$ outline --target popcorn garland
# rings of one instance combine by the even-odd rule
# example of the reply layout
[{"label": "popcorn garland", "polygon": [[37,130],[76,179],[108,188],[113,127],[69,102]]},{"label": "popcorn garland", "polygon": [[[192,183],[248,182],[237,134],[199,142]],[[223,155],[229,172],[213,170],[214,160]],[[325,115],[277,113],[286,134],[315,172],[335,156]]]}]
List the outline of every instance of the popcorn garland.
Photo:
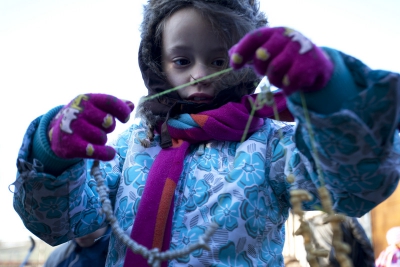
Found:
[{"label": "popcorn garland", "polygon": [[[341,267],[354,267],[348,255],[351,251],[351,247],[342,240],[343,234],[340,225],[341,222],[345,220],[345,216],[341,214],[335,214],[332,208],[332,203],[329,192],[324,185],[324,182],[322,170],[317,152],[314,143],[314,133],[313,133],[304,95],[301,91],[300,94],[307,128],[309,135],[318,175],[321,183],[321,186],[318,191],[323,209],[328,215],[324,220],[324,223],[330,223],[332,228],[333,235],[332,240],[332,246],[335,251],[335,256]],[[304,217],[304,212],[302,209],[302,202],[312,200],[311,194],[304,190],[299,189],[297,190],[291,190],[290,195],[291,196],[290,201],[292,205],[292,209],[293,213],[299,216],[300,225],[295,234],[303,236],[305,250],[307,254],[306,258],[311,267],[319,267],[317,257],[328,257],[329,251],[321,249],[316,249],[312,241],[314,238],[309,224]],[[265,100],[261,100],[260,103],[264,103],[269,106],[273,106],[274,112],[276,109],[276,104],[273,99],[273,94],[269,86],[265,85],[260,88],[264,94]],[[287,181],[292,184],[295,180],[295,177],[292,173],[287,176]],[[275,119],[279,120],[278,112],[275,112]],[[278,134],[282,137],[281,133]]]},{"label": "popcorn garland", "polygon": [[[318,189],[318,193],[320,197],[323,210],[329,215],[324,219],[324,223],[330,223],[333,231],[332,242],[332,246],[335,252],[335,257],[341,267],[354,267],[348,255],[352,248],[342,240],[343,234],[340,225],[341,222],[345,220],[345,216],[341,214],[335,214],[332,208],[332,201],[328,191],[324,184],[323,174],[318,155],[314,141],[314,133],[313,133],[304,95],[301,91],[300,93],[307,129],[309,134],[312,151],[321,185]],[[312,236],[312,233],[310,227],[302,226],[302,223],[297,233],[303,235],[305,242],[305,248],[308,254],[307,259],[312,267],[318,266],[318,262],[316,262],[316,258],[319,253],[309,246],[308,242],[306,246],[306,239]],[[305,195],[309,193],[305,191],[299,193],[297,189],[291,192],[291,202],[301,202],[307,200],[307,201],[311,200],[311,195]],[[304,220],[303,217],[304,212],[301,211],[301,203],[295,212],[299,212],[301,222]],[[301,198],[296,199],[296,195],[301,195]]]},{"label": "popcorn garland", "polygon": [[324,219],[324,223],[330,223],[331,225],[333,234],[332,239],[332,245],[335,250],[335,256],[341,267],[353,267],[352,262],[348,256],[351,251],[351,247],[342,240],[343,234],[341,228],[340,223],[345,220],[345,216],[341,214],[335,214],[332,209],[332,204],[330,196],[328,190],[324,187],[320,187],[318,190],[321,200],[324,211],[329,215]]},{"label": "popcorn garland", "polygon": [[298,189],[300,190],[291,190],[290,194],[291,196],[290,201],[292,205],[292,209],[293,213],[299,216],[300,225],[294,234],[297,235],[302,235],[305,249],[307,254],[307,260],[311,267],[318,267],[319,265],[317,257],[326,257],[329,255],[329,251],[325,250],[320,250],[316,249],[312,242],[314,238],[308,221],[304,219],[304,212],[301,207],[303,201],[308,201],[312,200],[312,197],[307,191]]}]

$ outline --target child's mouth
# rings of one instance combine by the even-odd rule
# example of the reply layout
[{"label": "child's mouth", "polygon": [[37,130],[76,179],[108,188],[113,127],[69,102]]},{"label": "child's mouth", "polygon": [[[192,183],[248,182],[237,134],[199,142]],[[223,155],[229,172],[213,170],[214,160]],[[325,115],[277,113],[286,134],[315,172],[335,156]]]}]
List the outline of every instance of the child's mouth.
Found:
[{"label": "child's mouth", "polygon": [[187,99],[189,101],[199,103],[211,103],[213,99],[214,98],[208,95],[202,94],[195,94],[197,95],[193,95]]}]

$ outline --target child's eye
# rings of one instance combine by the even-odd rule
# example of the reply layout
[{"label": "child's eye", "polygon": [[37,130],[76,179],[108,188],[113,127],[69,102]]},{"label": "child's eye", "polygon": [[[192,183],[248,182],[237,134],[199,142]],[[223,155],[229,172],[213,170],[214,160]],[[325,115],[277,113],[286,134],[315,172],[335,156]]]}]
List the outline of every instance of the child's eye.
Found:
[{"label": "child's eye", "polygon": [[223,59],[219,59],[214,61],[213,60],[212,65],[216,66],[221,67],[225,65],[225,60]]},{"label": "child's eye", "polygon": [[177,59],[173,61],[174,63],[180,66],[182,66],[190,64],[190,61],[186,59]]}]

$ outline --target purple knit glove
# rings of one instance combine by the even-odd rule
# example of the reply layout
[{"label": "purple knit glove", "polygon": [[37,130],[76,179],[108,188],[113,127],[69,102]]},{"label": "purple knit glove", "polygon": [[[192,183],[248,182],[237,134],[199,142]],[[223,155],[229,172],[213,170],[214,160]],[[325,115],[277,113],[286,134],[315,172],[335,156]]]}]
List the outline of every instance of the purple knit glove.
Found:
[{"label": "purple knit glove", "polygon": [[133,102],[121,100],[113,96],[104,94],[82,94],[73,99],[68,105],[64,106],[61,110],[51,122],[48,129],[48,134],[50,142],[51,148],[57,156],[68,159],[73,158],[89,158],[107,161],[113,159],[116,153],[112,147],[105,145],[107,141],[107,134],[112,132],[115,128],[116,124],[115,117],[120,121],[124,123],[128,121],[131,113],[134,108]]},{"label": "purple knit glove", "polygon": [[279,27],[273,28],[265,27],[256,30],[246,35],[234,46],[230,49],[229,53],[231,61],[230,64],[235,69],[239,69],[246,65],[251,65],[257,73],[263,76],[266,75],[271,84],[282,89],[287,96],[298,90],[307,92],[316,91],[324,87],[328,82],[333,72],[333,64],[325,53],[304,36],[298,32],[289,28]]}]

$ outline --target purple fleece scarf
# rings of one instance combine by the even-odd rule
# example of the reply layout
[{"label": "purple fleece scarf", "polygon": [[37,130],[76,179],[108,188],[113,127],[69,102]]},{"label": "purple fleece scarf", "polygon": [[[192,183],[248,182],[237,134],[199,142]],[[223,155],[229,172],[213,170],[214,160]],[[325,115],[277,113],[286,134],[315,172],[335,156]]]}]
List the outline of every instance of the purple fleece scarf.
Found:
[{"label": "purple fleece scarf", "polygon": [[[173,143],[172,147],[161,150],[151,167],[131,233],[131,238],[148,249],[157,248],[161,251],[169,250],[172,227],[173,206],[175,189],[183,168],[183,161],[190,144],[212,140],[229,141],[240,141],[244,133],[247,123],[252,120],[247,132],[248,136],[258,130],[264,123],[264,119],[273,117],[273,109],[265,105],[256,111],[251,119],[252,106],[250,100],[256,101],[257,94],[248,96],[244,96],[239,103],[230,102],[217,109],[206,111],[196,114],[182,114],[178,119],[168,119],[168,131],[172,138]],[[286,106],[286,100],[283,94],[277,93],[274,98],[282,120],[294,121]],[[148,266],[146,259],[128,249],[126,254],[124,266]],[[163,262],[162,267],[167,266],[167,262]]]}]

